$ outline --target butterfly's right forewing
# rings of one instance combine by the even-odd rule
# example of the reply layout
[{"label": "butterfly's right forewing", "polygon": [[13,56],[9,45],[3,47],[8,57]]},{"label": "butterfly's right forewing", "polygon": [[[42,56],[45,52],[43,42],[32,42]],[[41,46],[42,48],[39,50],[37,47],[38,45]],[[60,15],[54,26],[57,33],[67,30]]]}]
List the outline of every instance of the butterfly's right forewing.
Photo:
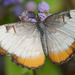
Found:
[{"label": "butterfly's right forewing", "polygon": [[[27,67],[30,68],[37,68],[42,65],[44,64],[45,57],[42,46],[41,42],[40,33],[37,28],[36,23],[30,23],[26,22],[24,23],[21,22],[17,23],[13,23],[8,25],[8,24],[1,26],[0,27],[0,44],[1,48],[3,48],[7,53],[8,51],[9,55],[12,55],[12,58],[17,61],[17,63]],[[0,51],[0,52],[4,52],[2,51]]]}]

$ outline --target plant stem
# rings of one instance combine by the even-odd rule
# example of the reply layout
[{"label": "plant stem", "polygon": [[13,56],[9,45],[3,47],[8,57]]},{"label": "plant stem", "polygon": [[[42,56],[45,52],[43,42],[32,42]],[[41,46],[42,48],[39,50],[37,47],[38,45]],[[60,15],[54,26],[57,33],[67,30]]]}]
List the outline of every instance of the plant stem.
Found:
[{"label": "plant stem", "polygon": [[33,70],[33,75],[37,75],[36,72],[36,70]]}]

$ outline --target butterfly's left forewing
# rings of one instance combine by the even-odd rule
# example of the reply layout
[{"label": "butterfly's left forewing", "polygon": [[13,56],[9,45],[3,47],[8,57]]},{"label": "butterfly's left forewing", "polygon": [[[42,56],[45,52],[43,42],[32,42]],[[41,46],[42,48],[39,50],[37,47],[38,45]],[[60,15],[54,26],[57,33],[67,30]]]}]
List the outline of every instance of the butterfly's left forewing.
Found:
[{"label": "butterfly's left forewing", "polygon": [[75,39],[74,41],[75,37],[75,12],[74,14],[75,10],[71,10],[69,13],[69,11],[57,14],[50,16],[46,19],[44,23],[46,26],[46,33],[47,39],[48,51],[49,57],[53,62],[60,63],[66,60],[67,60],[67,59],[73,52],[74,47],[75,49],[75,41],[74,43]]},{"label": "butterfly's left forewing", "polygon": [[44,64],[45,56],[43,52],[43,50],[40,37],[40,33],[37,28],[36,25],[36,23],[27,23],[29,22],[22,23],[18,22],[20,23],[13,23],[8,25],[8,24],[1,26],[0,27],[0,44],[1,48],[2,48],[6,51],[0,50],[0,52],[5,53],[5,52],[10,53],[8,54],[13,56],[11,57],[15,60],[14,61],[16,60],[17,63],[23,65],[21,66],[25,66],[29,68],[37,68],[42,65]]}]

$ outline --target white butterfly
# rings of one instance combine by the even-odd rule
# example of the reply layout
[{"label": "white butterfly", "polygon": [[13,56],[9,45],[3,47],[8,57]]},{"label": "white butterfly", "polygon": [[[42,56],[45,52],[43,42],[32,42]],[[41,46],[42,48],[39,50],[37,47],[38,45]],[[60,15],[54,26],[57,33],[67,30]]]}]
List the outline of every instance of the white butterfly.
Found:
[{"label": "white butterfly", "polygon": [[69,11],[57,14],[52,15],[48,17],[42,22],[35,23],[31,22],[21,22],[9,24],[4,25],[0,26],[0,44],[1,48],[3,48],[4,50],[1,49],[0,51],[1,53],[5,53],[11,55],[14,60],[15,61],[17,61],[15,62],[31,69],[32,68],[37,68],[43,65],[45,60],[45,54],[48,55],[52,62],[61,63],[66,60],[67,60],[68,57],[72,54],[74,50],[73,50],[75,47],[75,41],[74,43],[75,35],[75,10],[71,10]]}]

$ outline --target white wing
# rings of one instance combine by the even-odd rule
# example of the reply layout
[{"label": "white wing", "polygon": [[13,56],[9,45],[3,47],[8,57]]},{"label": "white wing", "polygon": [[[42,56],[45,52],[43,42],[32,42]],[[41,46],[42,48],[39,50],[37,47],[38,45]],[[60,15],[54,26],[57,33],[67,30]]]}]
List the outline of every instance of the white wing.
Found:
[{"label": "white wing", "polygon": [[1,26],[0,27],[0,44],[1,48],[2,48],[10,54],[12,54],[14,59],[20,64],[24,65],[22,66],[27,66],[29,68],[33,68],[31,67],[36,68],[40,67],[39,66],[44,64],[45,57],[44,55],[42,46],[40,37],[40,33],[37,28],[35,23],[31,23],[25,22],[27,23],[13,23],[8,25],[8,24]]},{"label": "white wing", "polygon": [[49,55],[50,59],[54,62],[61,63],[61,62],[66,60],[73,52],[73,49],[75,46],[72,46],[73,42],[75,45],[74,40],[75,42],[74,38],[75,40],[75,10],[71,10],[69,13],[69,11],[57,14],[51,16],[46,19],[44,24],[46,25],[46,30],[47,42]]}]

